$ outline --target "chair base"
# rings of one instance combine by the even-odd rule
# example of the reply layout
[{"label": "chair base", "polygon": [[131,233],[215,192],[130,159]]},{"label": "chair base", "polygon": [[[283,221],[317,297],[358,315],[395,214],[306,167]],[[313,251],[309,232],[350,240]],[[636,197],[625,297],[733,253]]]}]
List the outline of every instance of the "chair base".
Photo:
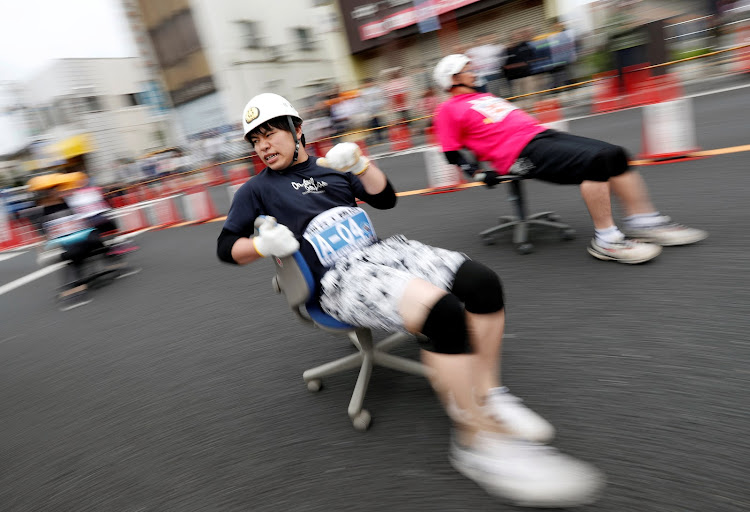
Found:
[{"label": "chair base", "polygon": [[349,333],[352,343],[357,347],[358,352],[303,372],[303,378],[307,385],[309,390],[316,391],[322,387],[322,378],[359,367],[360,371],[357,380],[348,408],[348,414],[356,430],[364,431],[369,428],[371,418],[369,412],[363,408],[363,404],[373,367],[380,366],[418,376],[426,376],[427,370],[420,362],[409,359],[392,355],[386,352],[402,343],[415,339],[412,335],[396,333],[374,345],[372,338],[372,332],[368,329],[357,329]]},{"label": "chair base", "polygon": [[498,219],[499,224],[478,234],[486,245],[492,245],[494,242],[494,235],[505,230],[513,230],[513,243],[516,244],[518,252],[522,254],[527,254],[533,251],[533,246],[529,241],[529,230],[530,226],[541,226],[559,230],[561,238],[565,240],[570,240],[575,238],[575,230],[568,225],[562,222],[557,214],[550,211],[533,214],[523,219],[516,216],[503,216]]}]

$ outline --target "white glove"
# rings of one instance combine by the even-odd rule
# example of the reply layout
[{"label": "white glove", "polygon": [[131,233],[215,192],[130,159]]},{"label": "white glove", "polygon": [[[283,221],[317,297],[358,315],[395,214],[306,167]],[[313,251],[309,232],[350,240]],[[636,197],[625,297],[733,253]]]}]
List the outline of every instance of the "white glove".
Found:
[{"label": "white glove", "polygon": [[370,161],[367,157],[363,156],[360,148],[356,143],[350,142],[338,143],[327,153],[325,157],[317,160],[317,165],[328,167],[341,172],[348,172],[357,175],[361,175],[367,170]]},{"label": "white glove", "polygon": [[265,257],[271,255],[281,258],[289,256],[299,250],[299,243],[292,233],[286,226],[278,224],[275,218],[268,216],[264,220],[258,229],[258,234],[252,238],[256,251],[260,256]]}]

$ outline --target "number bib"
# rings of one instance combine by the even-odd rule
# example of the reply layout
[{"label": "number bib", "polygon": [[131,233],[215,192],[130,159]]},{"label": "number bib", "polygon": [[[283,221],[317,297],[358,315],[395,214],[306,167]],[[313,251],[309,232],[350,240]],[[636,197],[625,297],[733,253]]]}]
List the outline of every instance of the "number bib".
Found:
[{"label": "number bib", "polygon": [[307,227],[303,236],[313,247],[321,263],[326,267],[330,267],[339,259],[358,249],[371,245],[377,240],[372,224],[366,212],[358,207],[337,207],[321,213],[311,220]]},{"label": "number bib", "polygon": [[84,231],[88,229],[86,222],[78,215],[72,215],[48,221],[44,225],[45,229],[48,234],[48,238],[53,239],[61,238],[77,232]]},{"label": "number bib", "polygon": [[98,188],[87,188],[76,191],[66,198],[66,203],[78,214],[89,216],[109,210],[109,206],[104,200]]},{"label": "number bib", "polygon": [[517,109],[513,104],[501,98],[488,96],[469,101],[472,109],[478,112],[493,123],[498,123],[505,119],[509,113]]}]

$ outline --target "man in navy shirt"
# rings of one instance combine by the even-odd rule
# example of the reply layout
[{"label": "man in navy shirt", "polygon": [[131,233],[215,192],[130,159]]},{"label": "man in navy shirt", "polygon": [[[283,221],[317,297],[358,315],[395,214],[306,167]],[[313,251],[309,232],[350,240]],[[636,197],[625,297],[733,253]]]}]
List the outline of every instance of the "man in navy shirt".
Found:
[{"label": "man in navy shirt", "polygon": [[[368,214],[356,205],[359,198],[377,209],[392,208],[396,203],[396,193],[384,173],[368,160],[354,143],[339,143],[315,163],[305,151],[301,117],[286,99],[266,92],[251,99],[243,114],[244,134],[267,168],[238,189],[218,241],[217,254],[222,261],[243,265],[270,255],[282,258],[300,251],[316,278],[320,308],[336,319],[356,326],[421,333],[431,341],[422,352],[423,361],[431,368],[430,380],[453,422],[451,461],[457,469],[492,493],[525,506],[567,506],[592,502],[603,483],[597,469],[550,448],[542,450],[536,445],[551,440],[555,429],[499,384],[499,358],[505,318],[502,284],[494,272],[463,254],[425,245],[400,235],[378,240]],[[263,215],[264,220],[253,237],[255,220]]]}]

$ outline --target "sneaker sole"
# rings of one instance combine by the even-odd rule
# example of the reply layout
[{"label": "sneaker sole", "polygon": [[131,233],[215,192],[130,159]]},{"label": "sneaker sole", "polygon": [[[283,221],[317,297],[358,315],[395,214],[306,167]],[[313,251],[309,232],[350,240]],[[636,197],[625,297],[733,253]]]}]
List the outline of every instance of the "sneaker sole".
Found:
[{"label": "sneaker sole", "polygon": [[590,247],[586,247],[589,254],[596,258],[600,260],[607,261],[614,261],[619,263],[630,264],[639,264],[644,263],[650,261],[655,258],[661,254],[661,250],[655,254],[647,258],[634,259],[628,260],[616,257],[601,253]]},{"label": "sneaker sole", "polygon": [[665,247],[680,246],[693,244],[705,240],[708,236],[708,232],[706,234],[699,236],[676,242],[667,242],[661,241],[657,238],[644,236],[635,236],[632,238],[636,238],[641,241],[656,244]]},{"label": "sneaker sole", "polygon": [[570,498],[561,500],[517,498],[510,496],[510,492],[498,485],[488,482],[483,471],[465,465],[460,463],[451,455],[449,458],[450,463],[455,470],[478,485],[492,496],[502,501],[516,506],[534,508],[571,508],[590,504],[596,501],[599,497],[604,486],[600,485],[590,493],[576,499]]}]

